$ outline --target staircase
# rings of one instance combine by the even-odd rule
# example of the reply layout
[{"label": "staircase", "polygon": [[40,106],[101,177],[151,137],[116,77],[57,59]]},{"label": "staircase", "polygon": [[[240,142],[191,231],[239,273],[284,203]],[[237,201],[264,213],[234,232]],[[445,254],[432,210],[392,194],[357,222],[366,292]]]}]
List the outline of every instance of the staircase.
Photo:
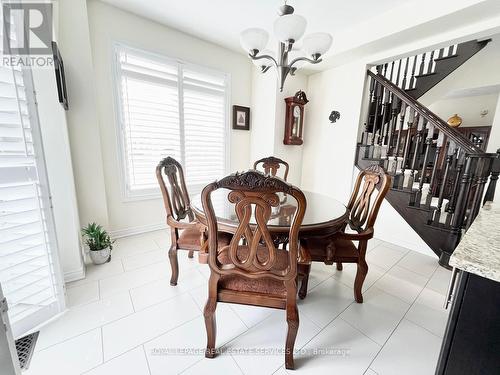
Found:
[{"label": "staircase", "polygon": [[[367,70],[368,80],[370,81],[368,114],[362,138],[357,147],[356,165],[362,169],[374,164],[378,164],[394,177],[393,185],[386,198],[389,202],[437,255],[442,266],[448,267],[449,257],[459,242],[462,235],[472,223],[482,204],[486,184],[491,175],[491,182],[485,198],[492,200],[496,182],[500,172],[498,154],[490,154],[483,151],[427,108],[414,99],[415,92],[425,90],[416,83],[423,76],[411,73],[410,86],[404,84],[404,75],[400,85],[385,76],[387,69],[378,67],[378,73]],[[451,54],[450,59],[457,54]]]},{"label": "staircase", "polygon": [[382,75],[415,99],[419,98],[473,56],[485,47],[492,39],[482,40],[483,41],[474,40],[427,52],[381,65],[376,67],[377,73]]}]

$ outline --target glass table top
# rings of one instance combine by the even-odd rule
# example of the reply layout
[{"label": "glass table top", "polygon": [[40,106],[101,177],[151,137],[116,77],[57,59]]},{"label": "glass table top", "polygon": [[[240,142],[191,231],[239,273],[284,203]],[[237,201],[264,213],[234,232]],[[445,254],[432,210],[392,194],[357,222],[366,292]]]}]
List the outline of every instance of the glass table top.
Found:
[{"label": "glass table top", "polygon": [[[327,223],[337,219],[345,215],[347,210],[344,204],[328,196],[303,190],[307,204],[306,212],[302,223],[302,227]],[[289,226],[295,212],[297,204],[294,198],[288,195],[279,194],[281,201],[280,205],[274,208],[267,225],[280,227],[285,226]],[[226,189],[219,189],[211,193],[212,203],[218,220],[227,223],[237,223],[237,219],[233,203],[229,202],[227,197],[230,190]],[[192,200],[191,205],[195,213],[203,213],[201,201],[201,194],[197,194]],[[253,216],[250,222],[256,224]]]}]

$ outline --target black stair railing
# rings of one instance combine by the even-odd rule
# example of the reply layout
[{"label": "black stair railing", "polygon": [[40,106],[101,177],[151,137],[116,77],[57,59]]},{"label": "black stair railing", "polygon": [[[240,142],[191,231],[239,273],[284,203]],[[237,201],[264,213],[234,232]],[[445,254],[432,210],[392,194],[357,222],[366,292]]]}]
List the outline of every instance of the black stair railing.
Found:
[{"label": "black stair railing", "polygon": [[491,196],[499,174],[498,154],[486,153],[455,129],[448,126],[446,122],[413,98],[394,83],[384,77],[380,68],[377,74],[367,70],[369,82],[369,106],[367,119],[360,146],[361,154],[364,158],[378,163],[394,176],[393,190],[408,192],[408,206],[428,211],[427,225],[456,235],[454,242],[448,249],[442,249],[448,257],[458,243],[461,234],[468,229],[476,216],[482,204],[486,185],[491,174],[491,182],[487,195]]}]

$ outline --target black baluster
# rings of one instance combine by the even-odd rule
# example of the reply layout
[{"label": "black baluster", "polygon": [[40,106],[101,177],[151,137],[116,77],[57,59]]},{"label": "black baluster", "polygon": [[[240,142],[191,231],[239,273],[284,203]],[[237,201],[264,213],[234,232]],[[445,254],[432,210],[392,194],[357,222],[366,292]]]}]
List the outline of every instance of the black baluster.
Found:
[{"label": "black baluster", "polygon": [[415,76],[417,57],[417,55],[415,55],[413,60],[413,64],[412,69],[410,81],[409,88],[414,88],[415,86],[416,79]]},{"label": "black baluster", "polygon": [[398,182],[398,187],[402,188],[404,184],[405,172],[406,168],[406,164],[408,160],[412,137],[412,131],[414,123],[415,117],[415,111],[410,108],[409,113],[407,124],[407,130],[403,152],[403,158],[401,168],[401,176]]},{"label": "black baluster", "polygon": [[481,206],[481,200],[488,177],[491,166],[493,160],[489,157],[479,157],[477,163],[474,182],[475,186],[475,190],[474,195],[472,198],[472,203],[469,214],[467,218],[466,229],[468,229],[477,215]]},{"label": "black baluster", "polygon": [[401,87],[399,85],[401,69],[402,60],[400,59],[398,62],[398,68],[397,73],[395,86],[396,85],[397,87]]},{"label": "black baluster", "polygon": [[438,58],[442,58],[444,54],[444,48],[440,48],[442,49],[439,49],[438,56]]},{"label": "black baluster", "polygon": [[[401,101],[395,96],[393,96],[393,101],[391,105],[391,116],[387,144],[388,146],[386,156],[386,160],[388,161],[389,157],[393,153],[394,149],[393,145],[394,141],[394,133],[396,130],[397,120],[398,114],[401,109]],[[389,166],[387,161],[387,169],[389,169]]]},{"label": "black baluster", "polygon": [[444,197],[444,195],[446,187],[446,183],[448,178],[450,167],[452,163],[453,159],[453,154],[448,154],[446,158],[445,165],[445,170],[443,178],[440,189],[437,208],[434,212],[434,220],[433,220],[435,224],[439,224]]},{"label": "black baluster", "polygon": [[432,198],[436,189],[436,186],[438,166],[442,147],[443,146],[444,134],[438,130],[438,138],[436,142],[436,147],[433,164],[433,168],[431,173],[431,177],[429,183],[429,192],[426,199],[426,205],[429,207],[431,204]]},{"label": "black baluster", "polygon": [[431,51],[430,57],[427,70],[427,74],[429,74],[433,72],[434,59],[434,55],[435,51]]},{"label": "black baluster", "polygon": [[460,179],[460,184],[455,211],[452,221],[452,230],[455,234],[460,235],[461,231],[464,226],[464,219],[466,214],[468,203],[468,199],[473,176],[474,158],[469,155],[465,155],[465,161],[462,175]]},{"label": "black baluster", "polygon": [[400,113],[400,120],[397,138],[396,145],[394,153],[394,164],[392,170],[393,173],[395,174],[398,168],[398,159],[401,142],[402,133],[406,115],[406,111],[407,105],[404,103],[402,103]]},{"label": "black baluster", "polygon": [[[395,61],[392,61],[391,66],[391,71],[389,80],[392,82],[393,78],[394,72]],[[391,95],[392,97],[392,92]]]},{"label": "black baluster", "polygon": [[425,63],[426,53],[423,53],[422,56],[419,68],[419,72],[418,75],[422,75],[424,72]]},{"label": "black baluster", "polygon": [[403,79],[401,88],[404,90],[406,90],[406,86],[408,73],[409,63],[409,57],[407,57],[405,61],[404,77]]},{"label": "black baluster", "polygon": [[[422,195],[423,186],[425,182],[425,176],[431,148],[433,140],[434,126],[430,123],[428,123],[427,137],[425,143],[425,150],[422,168],[420,174],[419,182],[418,191],[416,195],[416,201],[418,206],[420,206]],[[429,188],[428,194],[430,194],[430,186]]]},{"label": "black baluster", "polygon": [[484,197],[483,204],[489,201],[493,201],[494,199],[497,181],[498,181],[500,173],[500,149],[497,150],[497,155],[493,162],[491,171],[490,182]]},{"label": "black baluster", "polygon": [[379,139],[379,145],[385,145],[387,141],[387,134],[389,127],[389,118],[391,110],[390,105],[391,93],[390,95],[389,90],[385,90],[385,98],[383,107],[382,126],[383,130]]},{"label": "black baluster", "polygon": [[370,122],[372,114],[374,111],[374,100],[375,80],[371,77],[369,77],[370,82],[368,110],[366,123],[364,124],[365,126],[365,130],[363,134],[362,143],[364,145],[368,145],[369,143],[369,134]]},{"label": "black baluster", "polygon": [[375,106],[374,119],[372,131],[372,138],[370,144],[371,144],[370,157],[373,157],[374,146],[376,142],[375,141],[375,137],[377,136],[378,132],[379,120],[381,116],[382,104],[384,89],[382,85],[378,84],[376,90],[375,88],[376,94],[375,93],[376,98],[376,102]]},{"label": "black baluster", "polygon": [[463,153],[460,152],[460,150],[457,150],[455,162],[456,168],[455,166],[455,171],[456,173],[452,188],[450,195],[450,199],[448,205],[447,212],[451,214],[453,214],[455,209],[456,203],[457,194],[459,187],[462,169],[463,169],[463,162],[460,160]]},{"label": "black baluster", "polygon": [[412,189],[416,178],[415,175],[415,171],[417,170],[420,159],[420,149],[421,143],[427,122],[422,116],[419,116],[417,124],[417,133],[415,139],[415,143],[413,157],[411,163],[411,169],[410,176],[408,184],[408,189]]},{"label": "black baluster", "polygon": [[453,46],[449,46],[448,49],[447,56],[449,56],[447,57],[452,56],[453,52],[453,47],[455,46],[451,45]]}]

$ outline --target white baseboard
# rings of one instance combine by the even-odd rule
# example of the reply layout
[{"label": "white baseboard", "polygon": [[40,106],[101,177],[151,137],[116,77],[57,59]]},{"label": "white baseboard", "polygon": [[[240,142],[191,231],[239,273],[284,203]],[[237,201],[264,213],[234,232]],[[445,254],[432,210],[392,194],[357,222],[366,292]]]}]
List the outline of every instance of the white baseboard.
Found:
[{"label": "white baseboard", "polygon": [[79,280],[86,278],[85,277],[86,272],[85,265],[81,265],[83,266],[80,269],[64,272],[64,282],[66,283]]},{"label": "white baseboard", "polygon": [[166,229],[166,223],[159,223],[157,224],[152,224],[141,226],[127,228],[118,230],[110,231],[110,236],[113,238],[119,238],[136,235],[153,231],[164,229]]}]

